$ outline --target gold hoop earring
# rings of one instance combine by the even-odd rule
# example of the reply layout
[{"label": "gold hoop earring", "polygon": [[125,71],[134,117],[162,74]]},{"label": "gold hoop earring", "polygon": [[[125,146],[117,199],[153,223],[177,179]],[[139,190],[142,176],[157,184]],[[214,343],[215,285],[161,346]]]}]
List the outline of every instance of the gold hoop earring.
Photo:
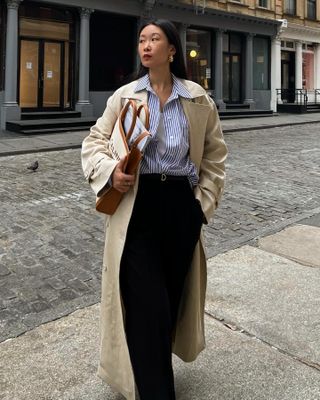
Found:
[{"label": "gold hoop earring", "polygon": [[168,58],[168,59],[171,64],[174,60],[173,55],[170,55]]}]

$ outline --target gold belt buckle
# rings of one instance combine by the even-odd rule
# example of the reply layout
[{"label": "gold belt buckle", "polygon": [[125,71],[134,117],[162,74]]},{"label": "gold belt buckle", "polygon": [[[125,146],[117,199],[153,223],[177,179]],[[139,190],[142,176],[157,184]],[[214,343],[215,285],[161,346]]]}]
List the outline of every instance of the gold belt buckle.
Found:
[{"label": "gold belt buckle", "polygon": [[162,173],[161,176],[161,181],[164,181],[162,182],[166,181],[167,177],[166,174]]}]

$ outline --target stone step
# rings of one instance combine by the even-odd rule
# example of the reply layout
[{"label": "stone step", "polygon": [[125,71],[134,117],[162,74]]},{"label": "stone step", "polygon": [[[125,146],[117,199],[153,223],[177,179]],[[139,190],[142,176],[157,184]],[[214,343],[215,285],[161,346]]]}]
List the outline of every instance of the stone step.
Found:
[{"label": "stone step", "polygon": [[42,112],[44,111],[38,112],[22,112],[21,115],[21,119],[24,120],[44,119],[69,118],[80,118],[81,116],[81,112],[70,110],[72,111],[52,111]]},{"label": "stone step", "polygon": [[72,118],[40,119],[30,120],[8,121],[6,125],[6,130],[26,134],[44,133],[59,132],[74,130],[84,130],[89,128],[96,123],[96,118],[90,117],[80,117],[76,118]]},{"label": "stone step", "polygon": [[271,110],[263,110],[255,109],[257,110],[244,109],[241,109],[237,110],[224,110],[219,111],[220,118],[224,117],[228,117],[223,119],[228,119],[231,115],[233,118],[252,117],[262,116],[269,115],[273,115],[273,111]]}]

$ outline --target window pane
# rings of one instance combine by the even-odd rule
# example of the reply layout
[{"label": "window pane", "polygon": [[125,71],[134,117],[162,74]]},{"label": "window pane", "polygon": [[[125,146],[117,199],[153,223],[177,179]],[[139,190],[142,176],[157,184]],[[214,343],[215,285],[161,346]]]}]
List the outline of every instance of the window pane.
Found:
[{"label": "window pane", "polygon": [[230,100],[230,93],[229,95],[230,89],[230,64],[230,56],[227,54],[226,53],[223,57],[223,99],[225,102],[229,102]]},{"label": "window pane", "polygon": [[253,44],[253,85],[254,89],[259,90],[265,90],[269,89],[269,44],[268,39],[255,37]]},{"label": "window pane", "polygon": [[69,44],[66,44],[65,47],[65,56],[64,75],[64,107],[66,108],[70,107],[69,88]]},{"label": "window pane", "polygon": [[19,103],[20,107],[38,107],[38,63],[39,45],[38,41],[29,41],[21,40],[20,71],[20,96]]},{"label": "window pane", "polygon": [[43,83],[44,87],[43,92],[43,107],[59,107],[60,103],[60,93],[61,71],[61,43],[52,43],[46,42],[44,49],[44,70]]},{"label": "window pane", "polygon": [[231,68],[232,80],[231,85],[232,83],[231,94],[231,101],[236,102],[240,101],[240,84],[239,84],[241,80],[240,57],[239,55],[232,55],[231,60]]},{"label": "window pane", "polygon": [[262,7],[267,8],[268,6],[268,0],[259,0],[259,6]]},{"label": "window pane", "polygon": [[314,0],[307,0],[307,17],[310,19],[316,19],[316,1]]},{"label": "window pane", "polygon": [[294,15],[296,14],[296,0],[285,0],[285,4],[284,13]]},{"label": "window pane", "polygon": [[312,53],[303,53],[303,88],[306,89],[314,89],[314,54]]},{"label": "window pane", "polygon": [[187,32],[187,63],[188,77],[201,85],[205,89],[211,89],[211,36],[210,32],[198,30],[189,29]]},{"label": "window pane", "polygon": [[20,21],[20,36],[37,37],[42,38],[62,40],[69,40],[69,23],[52,22],[43,20],[37,20],[21,18]]}]

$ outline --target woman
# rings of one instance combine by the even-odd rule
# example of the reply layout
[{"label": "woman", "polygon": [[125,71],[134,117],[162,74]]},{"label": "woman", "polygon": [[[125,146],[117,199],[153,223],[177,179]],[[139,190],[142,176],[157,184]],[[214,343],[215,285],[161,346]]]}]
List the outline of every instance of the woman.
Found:
[{"label": "woman", "polygon": [[[135,382],[137,387],[141,400],[175,400],[175,395],[171,356],[173,352],[185,361],[193,361],[204,347],[204,309],[206,278],[206,263],[200,234],[202,223],[207,223],[218,204],[224,184],[224,163],[227,153],[215,105],[203,89],[197,84],[187,80],[182,48],[178,33],[173,24],[165,20],[156,20],[144,24],[140,29],[138,49],[141,63],[138,79],[118,89],[108,100],[106,110],[83,143],[82,158],[84,173],[96,194],[100,193],[106,185],[112,184],[116,189],[125,194],[116,212],[106,220],[106,235],[102,281],[101,320],[101,355],[98,373],[101,377],[129,400],[135,400]],[[115,122],[126,99],[133,99],[140,103],[147,103],[150,111],[150,131],[152,138],[147,147],[138,172],[134,176],[123,173],[123,161],[113,160],[108,149],[108,142]]]}]

